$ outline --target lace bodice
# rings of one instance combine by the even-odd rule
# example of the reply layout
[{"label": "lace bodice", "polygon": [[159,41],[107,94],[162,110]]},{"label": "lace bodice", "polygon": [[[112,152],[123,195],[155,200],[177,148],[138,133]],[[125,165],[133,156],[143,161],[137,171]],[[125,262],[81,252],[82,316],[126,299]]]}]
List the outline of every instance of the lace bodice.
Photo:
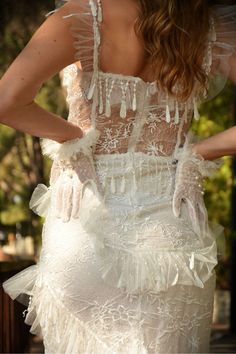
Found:
[{"label": "lace bodice", "polygon": [[[236,11],[236,6],[231,6],[231,14],[227,11],[222,14],[223,20],[217,22],[212,15],[208,43],[206,44],[205,55],[203,62],[204,69],[209,77],[209,82],[211,89],[208,97],[204,92],[200,94],[196,84],[191,96],[185,103],[180,103],[174,96],[170,97],[159,88],[157,81],[147,82],[138,77],[102,72],[99,67],[99,51],[101,39],[100,25],[103,20],[101,0],[71,0],[78,3],[78,12],[65,16],[64,19],[73,16],[74,20],[72,31],[75,38],[76,56],[76,62],[80,62],[81,68],[74,64],[64,69],[64,78],[63,83],[67,90],[67,100],[69,107],[69,115],[68,120],[78,125],[85,130],[93,126],[99,130],[101,134],[94,149],[94,154],[123,153],[130,151],[142,152],[146,154],[160,156],[171,156],[183,144],[193,118],[199,119],[198,103],[211,97],[223,86],[223,82],[216,73],[219,62],[225,60],[226,55],[230,56],[235,48],[233,42],[224,44],[222,40],[222,23],[233,22]],[[215,15],[221,13],[222,9],[216,6]],[[225,48],[224,54],[220,53],[216,48]],[[226,33],[230,33],[228,27]]]},{"label": "lace bodice", "polygon": [[[220,227],[210,229],[201,189],[201,178],[208,175],[215,162],[203,161],[190,150],[187,133],[193,118],[199,119],[197,107],[199,97],[196,89],[187,102],[181,104],[173,97],[168,97],[158,86],[157,82],[144,82],[142,78],[102,72],[99,67],[100,25],[102,21],[102,9],[100,0],[70,0],[76,4],[74,13],[67,14],[63,20],[73,17],[76,54],[76,63],[63,70],[63,84],[66,88],[69,111],[68,120],[81,127],[85,133],[82,139],[74,139],[61,143],[48,139],[42,139],[42,152],[53,160],[49,187],[39,183],[33,192],[29,205],[31,210],[45,218],[42,236],[42,250],[38,264],[19,273],[4,283],[4,290],[14,299],[29,299],[25,323],[31,325],[31,332],[44,337],[45,353],[100,353],[104,354],[119,353],[208,353],[215,283],[215,267],[217,263],[217,251],[216,238],[222,231]],[[220,39],[213,21],[203,63],[205,69],[213,81],[219,64],[226,61],[226,56],[219,56],[217,49],[224,47],[228,58],[234,47]],[[176,210],[181,208],[181,215],[176,217]],[[177,148],[186,141],[182,150]]]}]

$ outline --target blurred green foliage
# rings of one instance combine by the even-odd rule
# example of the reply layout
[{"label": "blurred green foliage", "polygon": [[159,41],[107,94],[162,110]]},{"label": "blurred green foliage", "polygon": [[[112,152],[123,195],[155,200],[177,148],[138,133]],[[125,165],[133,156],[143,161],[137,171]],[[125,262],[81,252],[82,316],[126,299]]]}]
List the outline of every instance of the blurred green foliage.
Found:
[{"label": "blurred green foliage", "polygon": [[[16,223],[20,222],[22,226],[22,231],[24,235],[30,234],[40,241],[43,220],[29,209],[28,205],[31,194],[38,183],[48,184],[48,179],[51,163],[47,160],[43,159],[38,138],[25,134],[20,133],[3,125],[0,125],[0,158],[1,162],[0,177],[0,229],[14,232]],[[1,0],[0,45],[0,74],[1,76],[20,51],[26,44],[37,27],[43,22],[45,14],[54,8],[54,1],[48,0],[43,0],[29,3],[28,0],[10,0]],[[222,288],[227,286],[229,274],[227,264],[230,253],[229,241],[230,237],[230,218],[232,179],[231,168],[231,159],[226,157],[222,166],[212,179],[207,181],[205,198],[211,221],[222,224],[226,230],[226,256],[218,268],[218,273]],[[233,101],[232,86],[229,82],[222,93],[213,100],[202,105],[200,112],[202,117],[198,122],[194,122],[192,129],[200,138],[206,138],[230,127],[233,123]],[[41,106],[65,118],[68,114],[58,75],[44,84],[36,99]]]},{"label": "blurred green foliage", "polygon": [[[214,223],[221,224],[224,228],[224,235],[220,235],[217,241],[219,249],[223,254],[217,267],[216,266],[217,278],[217,282],[218,286],[225,289],[229,287],[230,281],[230,269],[231,247],[232,234],[231,229],[231,213],[232,191],[233,182],[232,173],[232,158],[228,157],[224,157],[222,166],[211,178],[206,180],[205,187],[205,200],[209,215],[209,220]],[[201,117],[199,121],[193,122],[192,131],[202,139],[209,137],[222,131],[232,126],[233,122],[234,107],[233,86],[229,81],[222,92],[214,99],[202,105],[200,111]]]},{"label": "blurred green foliage", "polygon": [[[30,210],[28,205],[32,192],[38,183],[47,183],[51,163],[47,160],[43,159],[38,138],[25,134],[16,131],[3,125],[0,125],[0,158],[1,162],[0,177],[0,228],[8,232],[15,231],[15,223],[20,222],[22,227],[21,230],[24,235],[30,234],[40,240],[43,220],[36,215]],[[44,0],[30,3],[25,0],[20,1],[14,0],[1,0],[1,7],[0,38],[0,76],[2,76],[9,66],[20,52],[25,46],[38,26],[45,20],[45,15],[50,11],[54,9],[54,1],[50,0]],[[58,75],[44,84],[36,98],[36,100],[42,107],[55,113],[65,118],[68,115],[63,92],[60,86],[60,80]]]},{"label": "blurred green foliage", "polygon": [[[214,99],[202,105],[200,110],[201,116],[201,120],[193,122],[192,131],[201,138],[206,138],[218,133],[228,128],[233,125],[233,112],[234,108],[233,95],[233,88],[231,83],[227,83],[227,84],[223,91]],[[223,159],[224,163],[217,173],[210,179],[206,182],[206,188],[205,199],[208,209],[210,220],[222,224],[229,229],[230,221],[231,196],[232,188],[231,157],[226,157]]]}]

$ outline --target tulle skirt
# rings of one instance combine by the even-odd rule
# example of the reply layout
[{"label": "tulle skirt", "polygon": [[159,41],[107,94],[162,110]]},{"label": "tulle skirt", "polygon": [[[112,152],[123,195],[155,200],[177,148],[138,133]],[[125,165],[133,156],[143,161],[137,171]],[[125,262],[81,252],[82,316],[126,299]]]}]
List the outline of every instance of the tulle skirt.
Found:
[{"label": "tulle skirt", "polygon": [[210,227],[199,225],[197,233],[194,227],[186,207],[183,203],[180,218],[174,217],[172,209],[172,202],[175,184],[176,161],[169,157],[161,157],[149,156],[142,153],[94,155],[95,168],[104,191],[103,196],[98,196],[88,184],[85,188],[78,218],[65,222],[55,216],[54,209],[54,196],[52,188],[49,206],[43,227],[42,240],[42,249],[38,263],[28,268],[9,279],[3,285],[6,292],[13,298],[25,303],[27,307],[25,322],[31,326],[30,331],[43,336],[46,353],[96,354],[127,353],[131,354],[168,353],[208,353],[213,311],[213,299],[215,287],[215,267],[217,263],[217,253],[216,236]]}]

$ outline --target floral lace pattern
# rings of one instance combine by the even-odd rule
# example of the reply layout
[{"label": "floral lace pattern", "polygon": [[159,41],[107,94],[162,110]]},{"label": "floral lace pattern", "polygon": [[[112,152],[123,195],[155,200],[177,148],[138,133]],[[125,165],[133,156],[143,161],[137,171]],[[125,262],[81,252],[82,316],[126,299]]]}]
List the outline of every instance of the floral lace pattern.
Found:
[{"label": "floral lace pattern", "polygon": [[61,291],[53,290],[52,282],[43,277],[41,281],[35,288],[35,296],[31,299],[29,311],[26,318],[29,322],[32,311],[36,310],[38,315],[36,324],[44,322],[43,330],[45,349],[45,353],[68,353],[73,349],[73,354],[86,353],[104,353],[108,354],[143,353],[188,353],[207,352],[206,334],[209,334],[213,310],[213,304],[211,300],[214,291],[215,275],[206,283],[206,289],[196,289],[179,285],[172,287],[169,292],[161,292],[157,294],[152,292],[146,292],[140,295],[122,293],[107,295],[102,303],[95,298],[85,298],[81,296],[67,297]]},{"label": "floral lace pattern", "polygon": [[[83,189],[79,203],[75,193],[67,179],[59,202],[52,188],[51,197],[45,185],[35,189],[34,208],[46,217],[43,227],[42,246],[39,263],[19,273],[4,283],[4,290],[12,297],[28,305],[25,322],[31,326],[30,332],[43,335],[46,354],[128,354],[195,353],[208,352],[213,308],[213,297],[215,286],[215,267],[217,263],[217,250],[215,236],[207,224],[203,231],[195,228],[185,204],[181,204],[181,216],[176,218],[172,209],[172,201],[176,185],[178,160],[193,118],[199,119],[197,89],[186,103],[182,103],[160,91],[157,82],[146,82],[137,77],[102,72],[99,67],[99,50],[101,43],[103,13],[101,0],[70,0],[77,10],[64,17],[63,21],[74,18],[72,31],[75,39],[76,62],[80,61],[82,70],[73,64],[63,70],[63,84],[66,89],[69,112],[68,120],[79,126],[85,131],[99,132],[98,138],[87,142],[86,159],[76,159],[70,166],[70,174],[78,171]],[[228,58],[233,53],[236,36],[229,29],[234,21],[236,11],[234,7],[216,9],[215,15],[220,22],[212,22],[203,65],[210,79],[214,71],[217,60],[223,60],[216,48],[224,47]],[[64,151],[63,160],[71,159],[76,149],[83,151],[85,146],[78,141],[73,145],[62,145],[59,150]],[[59,217],[57,212],[66,200],[66,212],[73,207],[79,206],[79,213],[71,213],[64,219]],[[52,167],[50,180],[53,185],[61,171],[55,162]],[[227,47],[227,32],[232,37]],[[87,178],[93,183],[84,185]],[[48,152],[54,150],[49,143]],[[199,203],[204,207],[202,198]]]}]

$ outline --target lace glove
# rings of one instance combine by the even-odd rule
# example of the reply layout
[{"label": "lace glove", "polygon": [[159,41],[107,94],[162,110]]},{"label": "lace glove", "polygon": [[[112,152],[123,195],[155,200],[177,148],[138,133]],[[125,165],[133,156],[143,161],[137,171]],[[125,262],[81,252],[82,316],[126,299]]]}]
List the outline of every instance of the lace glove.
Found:
[{"label": "lace glove", "polygon": [[[49,139],[42,139],[42,146],[43,154],[49,156],[53,161],[50,177],[50,185],[49,189],[53,190],[53,195],[55,203],[53,204],[55,215],[63,220],[63,222],[67,222],[72,218],[78,218],[80,206],[83,195],[83,188],[89,183],[91,184],[93,189],[96,194],[101,192],[101,187],[95,169],[92,152],[92,147],[96,142],[100,134],[98,130],[92,128],[85,133],[85,134],[82,138],[74,139],[65,142],[61,144]],[[35,206],[31,202],[31,208]]]},{"label": "lace glove", "polygon": [[178,161],[177,165],[175,181],[175,189],[172,202],[173,212],[176,217],[180,217],[182,202],[186,203],[185,204],[195,232],[200,233],[206,230],[208,222],[208,216],[203,197],[204,193],[203,188],[203,181],[204,177],[210,177],[213,171],[220,167],[221,161],[219,160],[212,161],[204,160],[201,156],[194,153],[192,149],[193,145],[187,142],[183,148],[178,153],[176,157]]}]

